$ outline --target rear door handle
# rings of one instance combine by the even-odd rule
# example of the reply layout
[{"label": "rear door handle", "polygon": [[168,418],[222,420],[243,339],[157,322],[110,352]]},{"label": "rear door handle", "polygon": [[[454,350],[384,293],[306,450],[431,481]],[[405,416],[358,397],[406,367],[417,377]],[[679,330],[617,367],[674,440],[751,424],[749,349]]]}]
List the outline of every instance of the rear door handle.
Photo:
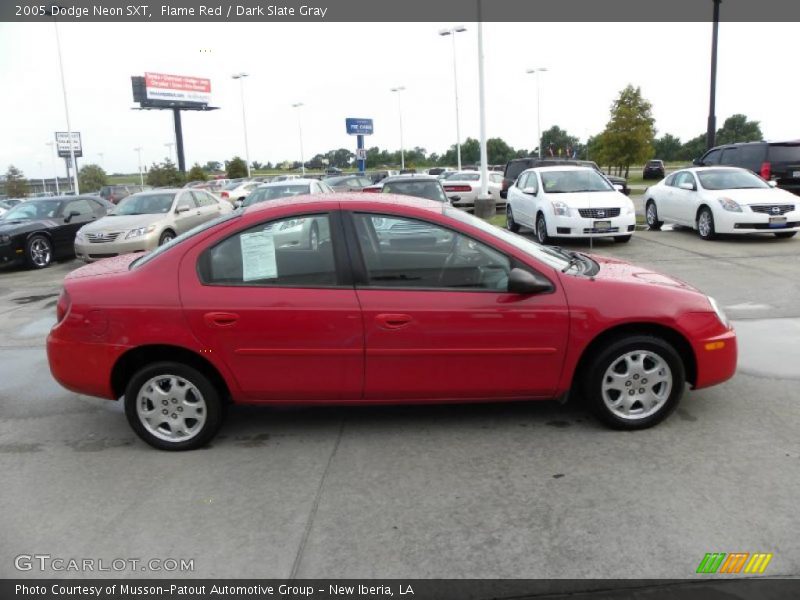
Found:
[{"label": "rear door handle", "polygon": [[393,330],[400,329],[412,323],[413,320],[411,316],[406,314],[396,314],[392,313],[390,314],[380,314],[375,317],[375,320],[379,327],[386,329]]},{"label": "rear door handle", "polygon": [[233,313],[221,312],[212,312],[204,314],[204,322],[210,327],[214,327],[218,328],[223,327],[229,327],[235,325],[239,319],[239,315]]}]

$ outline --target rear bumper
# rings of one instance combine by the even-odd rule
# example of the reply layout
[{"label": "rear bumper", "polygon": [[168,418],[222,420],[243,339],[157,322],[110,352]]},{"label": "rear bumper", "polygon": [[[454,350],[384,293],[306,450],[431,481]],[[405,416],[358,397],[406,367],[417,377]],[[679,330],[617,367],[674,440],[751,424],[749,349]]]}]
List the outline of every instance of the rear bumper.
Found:
[{"label": "rear bumper", "polygon": [[47,355],[51,373],[58,383],[70,391],[81,394],[109,399],[116,400],[111,387],[111,372],[116,361],[127,349],[126,347],[97,343],[77,342],[60,339],[52,330],[47,339]]}]

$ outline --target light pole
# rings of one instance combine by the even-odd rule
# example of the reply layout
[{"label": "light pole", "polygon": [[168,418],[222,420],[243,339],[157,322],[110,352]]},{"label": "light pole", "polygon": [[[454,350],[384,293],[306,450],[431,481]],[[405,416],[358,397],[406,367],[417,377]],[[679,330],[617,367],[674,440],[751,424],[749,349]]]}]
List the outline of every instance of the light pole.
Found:
[{"label": "light pole", "polygon": [[459,115],[458,87],[457,76],[457,64],[456,57],[455,34],[467,31],[466,26],[460,25],[447,29],[443,29],[439,31],[439,36],[451,36],[452,40],[454,81],[455,99],[456,131],[457,135],[456,154],[457,152],[457,167],[460,172],[461,168],[460,128]]},{"label": "light pole", "polygon": [[59,178],[57,167],[56,167],[54,142],[46,142],[45,145],[51,147],[51,155],[52,163],[55,179],[56,195],[60,195],[59,182],[58,180]]},{"label": "light pole", "polygon": [[303,149],[303,140],[301,120],[300,111],[299,109],[305,105],[301,102],[291,104],[292,108],[298,109],[297,114],[299,137],[300,146],[301,166],[301,171],[303,176],[305,176],[304,154]]},{"label": "light pole", "polygon": [[67,130],[70,152],[70,159],[73,170],[73,187],[75,195],[79,195],[79,188],[77,166],[75,159],[75,154],[72,136],[72,132],[70,122],[68,103],[61,50],[59,32],[57,22],[54,16],[54,25],[60,74],[65,111]]},{"label": "light pole", "polygon": [[397,87],[391,88],[390,92],[396,92],[398,100],[399,125],[400,131],[400,139],[401,161],[401,170],[405,170],[404,157],[403,127],[402,115],[401,92],[405,90],[405,86],[399,86]]},{"label": "light pole", "polygon": [[42,161],[38,161],[39,168],[42,186],[43,186],[43,191],[46,196],[47,193],[47,187],[45,181],[44,174],[43,165]]},{"label": "light pole", "polygon": [[232,79],[239,80],[240,86],[240,94],[242,109],[242,116],[245,147],[245,158],[247,165],[247,173],[248,179],[251,175],[249,156],[249,153],[245,107],[244,92],[243,81],[244,83],[244,78],[248,77],[247,73],[242,72],[232,75]]},{"label": "light pole", "polygon": [[710,94],[709,112],[707,130],[707,149],[711,149],[715,144],[716,126],[715,105],[716,87],[717,65],[718,28],[719,24],[719,12],[721,0],[712,0],[714,5],[713,10],[713,18],[712,41]]},{"label": "light pole", "polygon": [[141,147],[137,147],[133,149],[136,151],[138,155],[138,168],[140,176],[140,184],[144,186],[143,178],[142,163],[141,156],[141,152],[142,148]]},{"label": "light pole", "polygon": [[537,134],[538,156],[540,159],[542,156],[542,144],[540,118],[540,94],[539,73],[549,70],[545,67],[536,67],[538,68],[527,69],[526,74],[534,74],[536,79],[537,114]]},{"label": "light pole", "polygon": [[173,154],[172,147],[176,144],[173,142],[166,142],[168,143],[164,143],[164,146],[168,148],[169,155],[169,159],[172,160],[173,156]]},{"label": "light pole", "polygon": [[100,164],[101,168],[104,168],[104,154],[105,153],[101,152],[97,154],[100,158]]}]

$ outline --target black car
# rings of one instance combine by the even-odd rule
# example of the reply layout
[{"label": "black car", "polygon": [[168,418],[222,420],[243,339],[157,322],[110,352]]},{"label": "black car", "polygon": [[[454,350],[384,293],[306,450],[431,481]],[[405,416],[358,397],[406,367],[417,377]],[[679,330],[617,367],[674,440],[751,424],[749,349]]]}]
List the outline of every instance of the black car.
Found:
[{"label": "black car", "polygon": [[663,161],[658,159],[654,159],[648,161],[643,168],[643,179],[663,179],[665,176],[665,166]]},{"label": "black car", "polygon": [[608,175],[602,172],[598,165],[592,161],[573,159],[563,159],[555,157],[537,158],[539,157],[528,157],[526,158],[513,159],[506,164],[500,194],[501,198],[506,199],[508,188],[513,185],[520,173],[526,170],[534,167],[553,166],[578,166],[591,167],[603,175],[613,185],[618,185],[622,187],[621,191],[627,196],[631,194],[625,178],[621,177]]},{"label": "black car", "polygon": [[54,260],[74,256],[74,242],[77,231],[85,224],[106,215],[109,210],[113,209],[114,205],[98,196],[80,195],[30,199],[12,208],[0,218],[0,265],[23,261],[30,268],[45,268]]},{"label": "black car", "polygon": [[700,166],[712,166],[716,165],[735,166],[747,169],[767,180],[774,180],[778,187],[800,196],[800,140],[782,142],[754,142],[738,143],[715,147],[708,151],[700,159],[695,159],[694,164]]}]

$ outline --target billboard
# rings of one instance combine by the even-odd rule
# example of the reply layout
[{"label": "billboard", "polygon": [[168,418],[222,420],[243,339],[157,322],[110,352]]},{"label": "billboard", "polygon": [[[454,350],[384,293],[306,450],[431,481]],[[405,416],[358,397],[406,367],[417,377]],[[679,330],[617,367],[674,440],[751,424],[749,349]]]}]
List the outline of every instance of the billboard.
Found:
[{"label": "billboard", "polygon": [[159,73],[146,72],[144,77],[145,83],[145,96],[147,100],[156,101],[162,101],[178,103],[209,104],[211,97],[211,86],[210,79]]},{"label": "billboard", "polygon": [[[55,132],[56,146],[58,156],[63,158],[70,157],[70,138],[68,132]],[[76,132],[72,131],[72,145],[75,157],[82,157],[82,145],[80,132]]]},{"label": "billboard", "polygon": [[373,134],[373,120],[365,118],[346,118],[346,127],[348,135],[369,135]]}]

